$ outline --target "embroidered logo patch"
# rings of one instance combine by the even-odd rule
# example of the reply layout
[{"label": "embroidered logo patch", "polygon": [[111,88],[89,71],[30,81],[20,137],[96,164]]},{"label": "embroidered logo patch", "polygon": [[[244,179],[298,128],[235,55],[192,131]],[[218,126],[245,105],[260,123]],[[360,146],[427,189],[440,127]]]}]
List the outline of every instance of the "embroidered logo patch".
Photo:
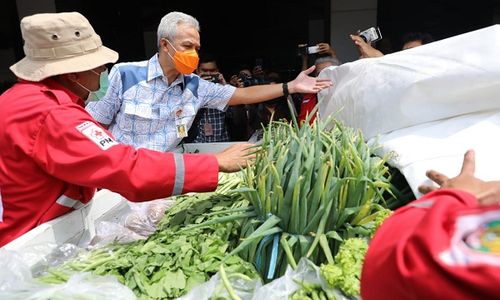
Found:
[{"label": "embroidered logo patch", "polygon": [[86,121],[76,127],[76,129],[96,144],[103,150],[106,150],[113,146],[119,144],[115,140],[110,137],[102,128],[98,126],[94,123],[90,121]]}]

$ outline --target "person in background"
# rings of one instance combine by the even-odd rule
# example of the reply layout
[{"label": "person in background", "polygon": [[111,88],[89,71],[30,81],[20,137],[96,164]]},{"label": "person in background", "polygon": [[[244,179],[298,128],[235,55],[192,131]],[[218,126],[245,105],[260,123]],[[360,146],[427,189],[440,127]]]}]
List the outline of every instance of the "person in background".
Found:
[{"label": "person in background", "polygon": [[[317,97],[317,93],[311,93],[303,95],[301,102],[298,118],[299,124],[301,124],[306,121],[308,117],[316,106],[318,102]],[[324,69],[331,66],[336,66],[340,65],[339,60],[334,56],[324,56],[316,59],[315,64],[316,69],[315,70],[315,75],[317,76]],[[317,112],[315,111],[312,116],[309,120],[310,124],[312,124],[316,118]]]},{"label": "person in background", "polygon": [[[242,104],[238,105],[229,106],[226,111],[226,122],[229,134],[231,141],[246,141],[249,139],[250,133],[249,135],[248,117],[246,105]],[[251,74],[250,69],[246,65],[241,70],[246,74],[241,73],[239,68],[233,72],[230,78],[229,84],[235,87],[240,88],[246,87],[243,79],[247,79]]]},{"label": "person in background", "polygon": [[[305,70],[309,68],[309,63],[314,62],[317,58],[324,57],[332,57],[337,58],[336,52],[335,51],[330,45],[330,44],[322,42],[315,45],[317,47],[318,51],[319,52],[312,53],[308,53],[307,48],[307,44],[300,44],[298,45],[299,49],[299,53],[301,57],[302,65],[302,70]],[[310,61],[310,58],[313,58],[313,61]],[[316,73],[319,74],[318,70]]]},{"label": "person in background", "polygon": [[[189,141],[197,143],[230,142],[230,140],[227,128],[226,119],[226,112],[217,109],[209,108],[200,108],[194,120],[188,135]],[[215,83],[225,85],[226,82],[218,67],[216,59],[210,54],[201,55],[197,73],[202,79]]]},{"label": "person in background", "polygon": [[[291,113],[287,103],[287,99],[283,96],[275,99],[254,105],[248,108],[249,124],[251,135],[248,141],[254,143],[261,139],[263,135],[263,127],[267,126],[272,121],[280,121],[291,122]],[[278,73],[272,72],[267,75],[271,75],[271,77],[267,76],[265,80],[271,84],[278,84],[282,82],[281,78]]]},{"label": "person in background", "polygon": [[370,243],[363,266],[361,278],[361,296],[363,300],[394,299],[441,299],[445,297],[451,299],[498,299],[498,288],[500,281],[500,181],[486,182],[474,177],[475,163],[475,152],[470,150],[465,153],[462,169],[458,176],[451,178],[430,169],[426,175],[440,186],[420,186],[419,190],[424,196],[397,210],[380,226]]},{"label": "person in background", "polygon": [[9,68],[18,78],[18,82],[0,96],[0,247],[39,225],[83,206],[91,200],[97,188],[105,188],[120,194],[131,201],[146,201],[183,193],[213,191],[217,187],[219,171],[226,172],[238,171],[248,163],[251,144],[237,144],[218,154],[183,154],[159,152],[118,143],[112,135],[98,124],[84,109],[85,101],[100,90],[100,80],[106,69],[105,64],[117,62],[118,53],[102,45],[101,40],[85,17],[77,12],[37,14],[23,18],[20,25],[24,44],[25,57]]},{"label": "person in background", "polygon": [[122,63],[114,65],[110,73],[110,83],[107,94],[89,109],[89,113],[104,126],[108,127],[116,138],[120,141],[138,148],[147,148],[162,151],[174,150],[187,133],[199,109],[203,107],[224,110],[228,105],[251,104],[262,102],[295,92],[305,93],[316,92],[331,85],[331,79],[319,79],[308,76],[315,69],[313,67],[300,73],[293,81],[279,85],[259,85],[242,88],[236,88],[230,85],[222,85],[207,81],[192,73],[198,66],[198,51],[201,47],[198,21],[192,16],[179,12],[171,12],[163,17],[158,28],[157,40],[158,52],[148,61],[129,63]]},{"label": "person in background", "polygon": [[405,34],[404,34],[402,38],[402,50],[404,50],[416,47],[433,42],[434,40],[431,34],[427,33],[419,32],[409,32]]}]

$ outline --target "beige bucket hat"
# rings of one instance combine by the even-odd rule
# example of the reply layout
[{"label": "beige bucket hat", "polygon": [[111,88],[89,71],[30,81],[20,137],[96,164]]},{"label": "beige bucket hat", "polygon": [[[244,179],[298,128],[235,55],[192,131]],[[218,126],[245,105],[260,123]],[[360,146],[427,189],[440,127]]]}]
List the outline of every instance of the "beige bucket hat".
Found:
[{"label": "beige bucket hat", "polygon": [[24,48],[25,58],[10,67],[11,71],[20,78],[31,81],[40,81],[51,76],[68,73],[87,71],[108,63],[115,63],[118,59],[118,53],[102,45],[101,37],[96,34],[89,22],[84,16],[76,12],[68,12],[64,13],[47,13],[28,16],[21,20],[21,30],[24,41]]}]

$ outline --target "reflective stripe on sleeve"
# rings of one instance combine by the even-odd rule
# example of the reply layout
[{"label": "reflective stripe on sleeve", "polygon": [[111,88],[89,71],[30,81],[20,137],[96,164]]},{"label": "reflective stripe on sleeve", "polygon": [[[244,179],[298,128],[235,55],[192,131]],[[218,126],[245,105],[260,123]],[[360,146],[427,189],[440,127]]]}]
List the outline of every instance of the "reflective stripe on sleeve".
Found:
[{"label": "reflective stripe on sleeve", "polygon": [[75,200],[64,195],[61,195],[56,201],[56,203],[62,206],[68,207],[70,208],[77,209],[83,207],[84,205],[83,203],[77,200]]},{"label": "reflective stripe on sleeve", "polygon": [[184,186],[185,175],[185,171],[184,158],[182,154],[174,153],[175,172],[175,178],[173,190],[172,195],[178,195],[182,193]]},{"label": "reflective stripe on sleeve", "polygon": [[423,201],[416,203],[411,203],[408,205],[418,208],[428,208],[432,206],[433,206],[434,202],[433,200],[426,200],[428,201]]}]

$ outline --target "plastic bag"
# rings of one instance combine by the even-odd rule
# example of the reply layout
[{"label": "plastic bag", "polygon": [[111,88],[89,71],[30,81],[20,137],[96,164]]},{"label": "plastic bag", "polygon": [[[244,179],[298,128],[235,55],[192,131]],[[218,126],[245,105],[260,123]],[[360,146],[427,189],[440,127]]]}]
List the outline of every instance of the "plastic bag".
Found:
[{"label": "plastic bag", "polygon": [[37,281],[32,277],[30,269],[23,261],[23,257],[18,253],[11,251],[0,249],[0,294],[2,299],[23,300],[89,299],[96,300],[118,299],[131,300],[136,298],[132,291],[127,287],[118,282],[117,278],[110,276],[95,276],[88,273],[82,273],[73,275],[66,284],[53,285],[42,283]]},{"label": "plastic bag", "polygon": [[26,247],[21,251],[16,252],[24,264],[29,267],[33,276],[37,276],[43,273],[50,268],[61,264],[69,259],[74,257],[83,250],[83,249],[73,244],[66,243],[61,245],[57,245],[53,243],[41,243],[39,244],[31,245]]},{"label": "plastic bag", "polygon": [[330,288],[327,284],[321,277],[319,268],[306,258],[302,257],[299,262],[295,271],[289,266],[286,271],[285,275],[259,288],[253,296],[252,300],[260,300],[264,299],[269,300],[288,300],[290,295],[291,295],[300,288],[299,283],[306,283],[321,286],[322,289],[333,295],[339,300],[343,300],[356,299],[354,298],[349,298],[344,296],[340,291]]},{"label": "plastic bag", "polygon": [[[320,275],[320,270],[316,265],[306,258],[301,258],[295,271],[289,266],[283,276],[274,280],[266,285],[262,285],[261,281],[257,279],[251,280],[228,274],[228,279],[237,296],[244,300],[288,300],[291,295],[300,288],[300,283],[306,283],[321,286],[322,290],[327,292],[338,300],[350,300],[358,298],[344,296],[340,291],[330,288]],[[222,284],[220,275],[218,272],[208,281],[194,288],[186,295],[178,299],[181,300],[198,300],[221,299],[231,299],[226,289]]]},{"label": "plastic bag", "polygon": [[[229,294],[223,283],[219,271],[208,281],[191,289],[188,294],[177,299],[180,300],[194,300],[225,299],[234,299]],[[234,274],[228,274],[228,279],[229,283],[238,297],[242,300],[249,300],[253,299],[254,292],[260,287],[262,286],[260,279],[253,279],[241,277]]]},{"label": "plastic bag", "polygon": [[145,239],[156,231],[156,225],[163,217],[166,210],[170,208],[175,202],[174,200],[159,199],[157,200],[142,202],[128,202],[128,209],[123,210],[121,214],[117,218],[117,222],[105,221],[99,222],[96,226],[96,235],[90,243],[91,247],[96,248],[101,247],[110,243],[127,243],[138,240]]},{"label": "plastic bag", "polygon": [[137,203],[129,203],[131,208],[132,212],[123,218],[123,225],[127,228],[140,235],[146,237],[150,235],[156,231],[156,224],[161,220],[164,215],[166,210],[172,206],[176,201],[161,199],[152,201]]}]

